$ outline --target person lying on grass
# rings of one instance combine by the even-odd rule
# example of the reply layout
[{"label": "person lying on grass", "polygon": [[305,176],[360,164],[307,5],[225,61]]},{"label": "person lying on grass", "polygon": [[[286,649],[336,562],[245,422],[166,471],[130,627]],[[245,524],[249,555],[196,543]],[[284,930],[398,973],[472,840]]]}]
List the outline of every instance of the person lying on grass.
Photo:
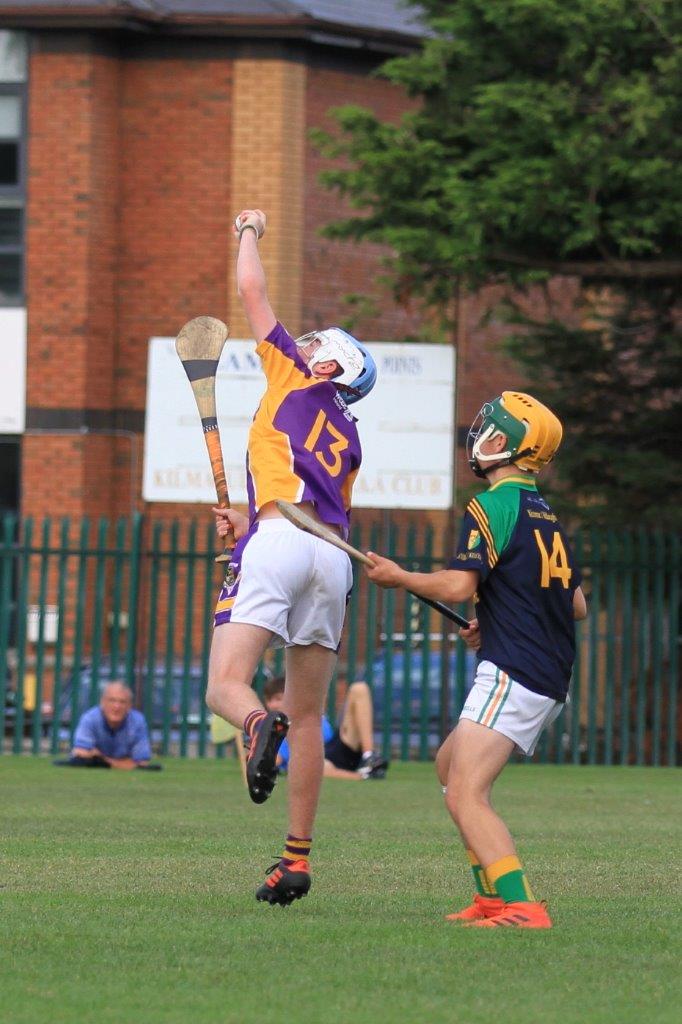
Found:
[{"label": "person lying on grass", "polygon": [[113,768],[127,770],[149,766],[152,755],[147,725],[143,714],[133,708],[133,692],[120,681],[113,681],[104,688],[99,705],[89,708],[81,717],[77,725],[71,756],[68,760],[54,763],[64,766]]},{"label": "person lying on grass", "polygon": [[[389,762],[373,750],[373,711],[371,691],[366,682],[358,680],[348,686],[337,729],[333,727],[325,715],[322,716],[321,725],[324,744],[324,777],[355,781],[385,779]],[[267,680],[264,687],[264,703],[269,712],[285,708],[285,678],[281,676]],[[290,754],[286,738],[277,753],[277,766],[280,772],[287,772]]]}]

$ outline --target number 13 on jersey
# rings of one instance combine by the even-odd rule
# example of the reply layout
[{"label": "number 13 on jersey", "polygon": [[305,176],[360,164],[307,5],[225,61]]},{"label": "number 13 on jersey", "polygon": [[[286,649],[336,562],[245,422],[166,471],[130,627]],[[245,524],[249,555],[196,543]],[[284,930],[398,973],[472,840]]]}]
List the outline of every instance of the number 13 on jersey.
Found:
[{"label": "number 13 on jersey", "polygon": [[[315,454],[316,458],[332,477],[338,476],[342,467],[341,453],[349,447],[349,441],[334,425],[325,414],[324,409],[320,411],[304,443],[304,447]],[[322,445],[322,451],[316,447],[323,429],[334,439],[326,445]],[[331,461],[328,461],[324,454],[325,450],[331,457]]]}]

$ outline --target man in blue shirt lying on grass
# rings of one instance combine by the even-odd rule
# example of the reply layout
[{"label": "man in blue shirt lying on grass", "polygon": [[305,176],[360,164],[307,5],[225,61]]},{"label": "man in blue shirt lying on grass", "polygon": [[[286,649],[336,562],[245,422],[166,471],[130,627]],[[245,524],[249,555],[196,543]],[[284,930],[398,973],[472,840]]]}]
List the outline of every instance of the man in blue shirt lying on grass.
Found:
[{"label": "man in blue shirt lying on grass", "polygon": [[77,725],[71,757],[55,764],[83,767],[98,767],[128,770],[148,766],[152,756],[150,741],[146,722],[142,713],[132,708],[133,698],[132,691],[120,681],[113,681],[106,686],[102,693],[100,704],[87,710],[81,717]]}]

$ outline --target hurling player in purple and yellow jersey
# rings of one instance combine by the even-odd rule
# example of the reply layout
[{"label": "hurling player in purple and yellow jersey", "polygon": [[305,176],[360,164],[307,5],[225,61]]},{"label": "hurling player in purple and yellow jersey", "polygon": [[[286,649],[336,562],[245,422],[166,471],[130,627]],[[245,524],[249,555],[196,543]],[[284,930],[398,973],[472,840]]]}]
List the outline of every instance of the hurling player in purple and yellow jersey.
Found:
[{"label": "hurling player in purple and yellow jersey", "polygon": [[[376,378],[376,365],[366,348],[339,327],[316,331],[295,340],[277,320],[268,298],[258,242],[265,229],[265,216],[260,210],[244,210],[234,225],[239,238],[237,281],[239,294],[257,346],[267,384],[249,432],[247,460],[248,517],[231,510],[215,509],[218,532],[223,537],[231,526],[237,542],[216,608],[206,701],[212,711],[247,732],[251,741],[246,773],[252,801],[262,803],[271,794],[277,775],[277,751],[288,732],[290,755],[288,782],[289,830],[282,858],[256,893],[257,899],[286,905],[306,894],[310,887],[309,858],[324,761],[320,721],[337,654],[353,573],[346,553],[294,527],[276,508],[278,498],[301,505],[307,513],[345,537],[348,529],[352,487],[362,459],[355,418],[348,406],[368,394]],[[286,646],[284,710],[267,712],[250,685],[264,650],[273,645]]]},{"label": "hurling player in purple and yellow jersey", "polygon": [[427,598],[456,603],[476,596],[477,617],[461,635],[480,650],[477,674],[458,723],[437,754],[436,769],[445,788],[446,804],[466,847],[477,890],[472,906],[447,918],[477,926],[539,928],[552,927],[545,905],[533,897],[508,829],[490,804],[491,787],[515,748],[532,755],[542,730],[558,716],[566,700],[575,651],[574,620],[584,618],[586,611],[579,570],[558,519],[536,488],[535,476],[554,456],[562,439],[562,426],[554,414],[532,396],[507,390],[501,396],[483,406],[469,433],[468,455],[472,470],[489,483],[489,489],[472,500],[466,509],[456,556],[448,569],[432,574],[406,572],[389,560],[371,554],[375,566],[367,571],[370,579],[382,586],[401,586]]}]

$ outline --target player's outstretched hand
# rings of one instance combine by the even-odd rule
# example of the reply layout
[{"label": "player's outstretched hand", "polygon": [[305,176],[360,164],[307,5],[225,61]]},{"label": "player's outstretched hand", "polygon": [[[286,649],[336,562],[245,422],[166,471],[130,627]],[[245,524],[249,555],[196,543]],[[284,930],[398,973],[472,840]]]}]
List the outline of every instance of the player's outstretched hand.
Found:
[{"label": "player's outstretched hand", "polygon": [[235,219],[234,228],[234,232],[237,237],[241,239],[241,235],[246,227],[253,227],[259,240],[265,232],[266,222],[266,216],[264,212],[258,209],[246,209],[241,211]]},{"label": "player's outstretched hand", "polygon": [[475,618],[469,621],[469,628],[460,627],[459,634],[464,641],[466,646],[475,651],[479,650],[481,646],[480,630],[478,620]]},{"label": "player's outstretched hand", "polygon": [[235,540],[239,540],[247,533],[249,526],[249,520],[247,516],[231,508],[213,508],[212,510],[215,514],[216,529],[219,537],[223,538],[227,536],[231,526]]},{"label": "player's outstretched hand", "polygon": [[365,570],[370,580],[381,587],[387,588],[391,588],[404,585],[404,581],[405,571],[393,561],[378,555],[372,552],[367,552],[367,556],[372,562],[371,566],[365,564]]}]

